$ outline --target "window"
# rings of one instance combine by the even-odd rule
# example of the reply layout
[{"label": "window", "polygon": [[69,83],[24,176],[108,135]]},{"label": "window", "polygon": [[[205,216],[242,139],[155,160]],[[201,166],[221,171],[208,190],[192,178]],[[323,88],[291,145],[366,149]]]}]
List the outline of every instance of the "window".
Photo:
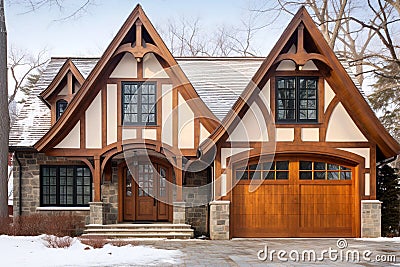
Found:
[{"label": "window", "polygon": [[41,192],[41,206],[88,206],[92,196],[92,183],[91,174],[89,168],[84,166],[41,166],[41,171],[40,176],[41,180],[41,184],[40,188]]},{"label": "window", "polygon": [[318,77],[277,77],[276,82],[276,122],[283,122],[293,123],[300,122],[317,122],[318,120],[317,112],[318,102],[317,103],[318,98],[317,93]]},{"label": "window", "polygon": [[287,180],[289,177],[289,161],[278,161],[274,162],[266,162],[255,164],[249,165],[245,167],[238,168],[236,171],[236,179],[239,180],[263,179],[268,180]]},{"label": "window", "polygon": [[350,168],[342,166],[337,164],[333,164],[324,162],[300,161],[299,174],[301,180],[351,180],[352,176],[352,172]]},{"label": "window", "polygon": [[58,100],[56,103],[56,120],[58,120],[64,112],[66,109],[68,105],[68,102],[64,100]]},{"label": "window", "polygon": [[156,125],[156,83],[129,83],[125,82],[127,83],[122,83],[122,92],[123,90],[122,99],[122,109],[123,125]]}]

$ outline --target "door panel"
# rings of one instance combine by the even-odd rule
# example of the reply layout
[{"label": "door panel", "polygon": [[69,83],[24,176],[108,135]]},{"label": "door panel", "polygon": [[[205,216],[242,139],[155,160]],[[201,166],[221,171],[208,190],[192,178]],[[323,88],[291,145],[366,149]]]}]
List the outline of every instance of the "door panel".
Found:
[{"label": "door panel", "polygon": [[166,221],[170,219],[170,205],[167,204],[170,197],[168,185],[168,179],[170,179],[170,169],[161,165],[149,163],[140,163],[139,161],[136,168],[132,169],[133,175],[137,175],[135,180],[127,167],[125,168],[124,175],[125,175],[124,184],[124,220],[151,221]]}]

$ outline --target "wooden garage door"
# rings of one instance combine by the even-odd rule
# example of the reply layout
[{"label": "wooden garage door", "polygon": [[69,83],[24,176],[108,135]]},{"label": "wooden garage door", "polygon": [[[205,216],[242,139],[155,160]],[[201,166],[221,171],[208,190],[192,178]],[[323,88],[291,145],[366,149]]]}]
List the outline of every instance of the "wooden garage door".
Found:
[{"label": "wooden garage door", "polygon": [[[354,221],[355,216],[354,211],[354,189],[353,168],[349,166],[320,161],[308,161],[277,161],[273,163],[268,162],[251,164],[243,167],[239,167],[234,170],[235,178],[239,180],[232,192],[232,233],[234,237],[310,237],[355,236]],[[254,192],[249,192],[250,183],[252,179],[260,180],[261,184]]]}]

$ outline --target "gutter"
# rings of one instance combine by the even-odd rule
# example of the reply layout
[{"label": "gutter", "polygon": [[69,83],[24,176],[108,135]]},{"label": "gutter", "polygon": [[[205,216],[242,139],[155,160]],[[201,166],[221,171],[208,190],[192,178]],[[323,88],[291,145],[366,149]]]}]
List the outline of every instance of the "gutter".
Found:
[{"label": "gutter", "polygon": [[22,214],[22,169],[20,160],[17,153],[15,153],[15,158],[18,163],[19,167],[19,216],[23,215]]}]

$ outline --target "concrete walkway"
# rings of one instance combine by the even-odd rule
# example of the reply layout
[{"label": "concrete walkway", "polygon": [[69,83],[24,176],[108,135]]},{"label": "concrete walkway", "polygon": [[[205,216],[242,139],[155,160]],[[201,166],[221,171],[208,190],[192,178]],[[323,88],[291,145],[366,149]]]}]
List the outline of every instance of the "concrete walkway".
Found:
[{"label": "concrete walkway", "polygon": [[[326,238],[328,239],[235,239],[227,241],[193,240],[165,240],[151,241],[149,240],[137,242],[142,245],[150,245],[157,248],[170,249],[179,249],[183,254],[181,261],[180,266],[308,266],[312,265],[331,266],[400,266],[400,239],[346,239],[338,243],[338,239]],[[265,258],[265,253],[266,247],[268,251],[268,259],[263,260],[259,260],[258,257]],[[286,262],[278,259],[278,251],[283,250],[280,255]],[[360,258],[358,262],[352,259],[357,259],[358,254]],[[315,256],[316,260],[313,259],[313,251],[315,251]],[[385,260],[385,262],[377,262],[380,260]],[[396,258],[394,263],[393,261],[394,256]]]}]

